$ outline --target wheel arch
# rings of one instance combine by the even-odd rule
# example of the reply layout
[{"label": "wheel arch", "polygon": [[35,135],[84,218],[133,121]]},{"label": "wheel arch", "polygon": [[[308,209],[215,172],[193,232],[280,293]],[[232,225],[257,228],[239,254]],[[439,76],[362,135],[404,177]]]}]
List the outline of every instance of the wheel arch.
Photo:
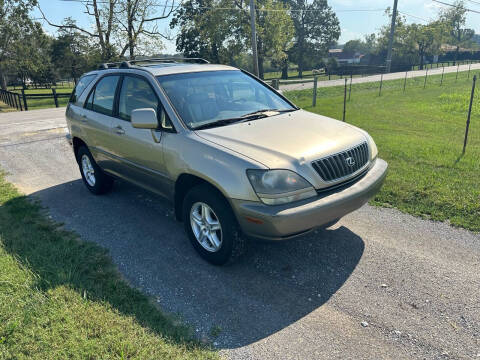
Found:
[{"label": "wheel arch", "polygon": [[174,204],[175,216],[178,221],[183,221],[183,204],[185,197],[190,189],[197,186],[201,185],[205,185],[209,187],[223,198],[233,212],[233,209],[228,198],[221,189],[210,181],[196,175],[186,173],[182,173],[177,179],[175,183],[174,194]]},{"label": "wheel arch", "polygon": [[78,162],[78,149],[82,146],[84,146],[88,148],[87,144],[81,139],[78,137],[73,137],[72,142],[73,149],[76,161]]}]

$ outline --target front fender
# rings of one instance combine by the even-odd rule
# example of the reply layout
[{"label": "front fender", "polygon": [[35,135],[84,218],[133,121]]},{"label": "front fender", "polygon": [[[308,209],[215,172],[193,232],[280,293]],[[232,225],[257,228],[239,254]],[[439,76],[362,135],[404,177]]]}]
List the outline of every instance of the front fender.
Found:
[{"label": "front fender", "polygon": [[223,147],[203,139],[193,133],[189,133],[180,135],[176,134],[166,133],[163,140],[164,152],[164,158],[167,172],[172,179],[176,179],[182,174],[189,174],[194,175],[206,181],[214,186],[228,199],[239,199],[253,201],[258,201],[258,198],[246,176],[246,169],[265,169],[266,167],[255,161],[242,155]]}]

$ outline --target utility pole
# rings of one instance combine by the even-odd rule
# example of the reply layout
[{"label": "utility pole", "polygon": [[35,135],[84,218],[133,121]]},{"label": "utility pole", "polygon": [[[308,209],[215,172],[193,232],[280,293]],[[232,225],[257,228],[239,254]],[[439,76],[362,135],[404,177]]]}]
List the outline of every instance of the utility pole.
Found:
[{"label": "utility pole", "polygon": [[252,51],[253,61],[254,75],[259,76],[258,60],[257,49],[256,33],[255,16],[255,5],[254,0],[250,0],[250,9],[251,35]]},{"label": "utility pole", "polygon": [[395,31],[397,12],[397,10],[398,0],[394,0],[394,4],[393,8],[392,19],[390,34],[389,39],[387,56],[386,65],[386,73],[390,73],[391,72],[392,52],[393,43]]}]

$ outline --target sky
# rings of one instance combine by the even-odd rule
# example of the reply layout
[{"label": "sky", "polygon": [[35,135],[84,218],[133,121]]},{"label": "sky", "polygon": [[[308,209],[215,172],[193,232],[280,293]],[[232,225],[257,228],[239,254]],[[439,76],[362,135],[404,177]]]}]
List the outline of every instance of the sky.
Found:
[{"label": "sky", "polygon": [[[342,32],[338,43],[342,44],[347,41],[361,38],[365,35],[375,32],[389,21],[383,10],[393,6],[393,0],[329,0],[328,2],[339,18]],[[84,13],[84,5],[73,1],[51,0],[39,0],[40,6],[47,17],[52,23],[61,23],[63,19],[69,16],[76,20],[78,25],[91,29],[93,28],[91,17]],[[424,23],[437,15],[439,10],[445,6],[430,0],[399,0],[398,7],[400,14],[405,15],[408,22]],[[467,16],[467,26],[480,34],[480,13],[469,12]],[[164,41],[164,53],[175,53],[175,39],[168,41]],[[174,38],[176,34],[169,29],[169,19],[159,21],[158,28],[163,29]],[[480,12],[480,0],[473,1],[467,0],[467,7]],[[51,34],[55,33],[56,29],[43,22],[44,29]],[[35,9],[34,18],[41,18],[39,11]],[[441,0],[447,3],[453,3],[455,0]],[[371,11],[355,11],[357,10],[373,10]]]}]

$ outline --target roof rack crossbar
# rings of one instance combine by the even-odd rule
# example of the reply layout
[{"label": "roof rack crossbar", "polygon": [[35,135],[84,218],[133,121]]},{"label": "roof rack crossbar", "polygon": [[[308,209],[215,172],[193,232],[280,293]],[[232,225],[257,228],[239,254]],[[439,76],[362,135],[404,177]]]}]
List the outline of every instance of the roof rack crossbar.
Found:
[{"label": "roof rack crossbar", "polygon": [[103,63],[99,66],[98,70],[103,70],[113,68],[133,68],[135,64],[140,63],[176,63],[180,61],[186,62],[190,62],[203,63],[207,64],[210,62],[202,58],[197,58],[175,57],[171,57],[167,58],[152,58],[133,60],[117,62]]}]

